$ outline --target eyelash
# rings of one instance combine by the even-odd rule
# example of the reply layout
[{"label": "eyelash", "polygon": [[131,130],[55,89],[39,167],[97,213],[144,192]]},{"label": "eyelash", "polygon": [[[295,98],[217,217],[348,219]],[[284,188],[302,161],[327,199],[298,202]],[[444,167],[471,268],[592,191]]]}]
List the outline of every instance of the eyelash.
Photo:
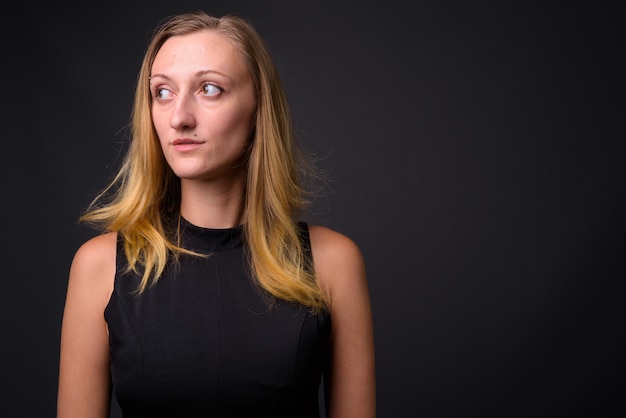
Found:
[{"label": "eyelash", "polygon": [[[207,82],[202,84],[200,90],[204,96],[209,97],[214,97],[224,92],[224,89],[215,84]],[[158,86],[152,89],[152,95],[155,99],[160,100],[164,100],[159,97],[159,95],[162,91],[167,91],[171,93],[171,90],[164,87]],[[206,93],[207,88],[214,88],[218,90],[216,93],[210,95]]]},{"label": "eyelash", "polygon": [[157,87],[153,89],[152,90],[152,96],[156,99],[158,100],[162,98],[159,97],[160,92],[165,91],[171,91],[167,89],[161,87]]},{"label": "eyelash", "polygon": [[215,94],[211,95],[207,95],[207,97],[212,97],[218,95],[224,91],[224,89],[212,83],[208,83],[208,82],[203,84],[201,90],[204,92],[202,93],[206,92],[207,87],[212,87],[217,89],[219,91]]}]

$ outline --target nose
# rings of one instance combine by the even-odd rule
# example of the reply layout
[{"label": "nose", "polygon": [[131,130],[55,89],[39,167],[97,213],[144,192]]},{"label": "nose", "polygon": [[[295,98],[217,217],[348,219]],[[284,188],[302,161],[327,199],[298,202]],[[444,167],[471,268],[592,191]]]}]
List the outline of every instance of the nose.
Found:
[{"label": "nose", "polygon": [[193,97],[187,94],[181,94],[176,99],[170,118],[170,125],[173,129],[180,130],[191,129],[195,127],[195,123],[194,104]]}]

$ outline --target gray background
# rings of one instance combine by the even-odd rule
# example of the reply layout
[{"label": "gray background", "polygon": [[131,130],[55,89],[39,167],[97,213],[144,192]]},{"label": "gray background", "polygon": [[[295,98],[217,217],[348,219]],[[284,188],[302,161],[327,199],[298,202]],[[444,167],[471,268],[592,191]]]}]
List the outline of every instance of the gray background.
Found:
[{"label": "gray background", "polygon": [[76,247],[95,232],[75,222],[83,209],[118,169],[128,138],[127,126],[137,71],[153,27],[166,15],[198,9],[217,15],[233,13],[249,18],[269,43],[283,75],[301,142],[331,179],[325,194],[316,204],[310,219],[349,235],[359,244],[366,258],[374,313],[379,417],[531,417],[620,416],[626,412],[623,396],[625,369],[624,307],[625,193],[624,14],[601,3],[556,6],[541,2],[262,2],[191,1],[39,3],[28,1],[3,6],[2,47],[2,218],[4,225],[1,329],[4,388],[0,393],[3,416],[23,417],[55,416],[59,333],[69,265]]}]

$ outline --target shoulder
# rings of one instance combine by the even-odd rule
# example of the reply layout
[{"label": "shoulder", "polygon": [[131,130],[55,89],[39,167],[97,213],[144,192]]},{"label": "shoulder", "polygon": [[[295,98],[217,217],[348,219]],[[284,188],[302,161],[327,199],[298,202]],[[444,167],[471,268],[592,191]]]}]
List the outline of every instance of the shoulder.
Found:
[{"label": "shoulder", "polygon": [[365,262],[361,250],[353,240],[344,234],[323,226],[309,225],[309,232],[315,270],[322,288],[327,294],[331,302],[343,294],[347,294],[356,289],[366,286]]},{"label": "shoulder", "polygon": [[58,397],[57,406],[58,416],[104,416],[110,402],[110,353],[107,323],[105,319],[104,312],[112,294],[115,275],[115,254],[117,234],[108,233],[90,239],[80,246],[74,256],[70,270],[62,322],[60,352]]},{"label": "shoulder", "polygon": [[330,343],[330,360],[329,369],[324,378],[328,416],[348,416],[371,417],[375,416],[375,373],[373,319],[363,254],[353,240],[343,234],[325,227],[311,226],[309,229],[316,276],[327,298],[332,324]]},{"label": "shoulder", "polygon": [[82,289],[91,296],[98,298],[102,297],[101,301],[106,303],[113,289],[113,284],[116,266],[116,255],[117,233],[112,232],[100,235],[90,239],[81,245],[76,252],[73,258],[70,270],[69,286],[73,289]]},{"label": "shoulder", "polygon": [[113,232],[110,232],[91,238],[79,247],[74,256],[72,263],[72,268],[86,267],[89,268],[98,268],[107,267],[112,261],[115,262],[115,258],[117,241],[117,233]]},{"label": "shoulder", "polygon": [[341,233],[326,227],[317,225],[309,225],[309,232],[311,243],[311,247],[314,254],[319,262],[328,263],[344,263],[346,259],[354,261],[362,261],[362,255],[360,250],[356,243],[349,237]]}]

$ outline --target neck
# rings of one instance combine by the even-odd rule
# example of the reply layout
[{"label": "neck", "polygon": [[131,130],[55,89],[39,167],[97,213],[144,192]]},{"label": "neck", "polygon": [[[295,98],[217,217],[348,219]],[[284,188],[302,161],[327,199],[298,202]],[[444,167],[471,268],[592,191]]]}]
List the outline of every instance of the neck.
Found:
[{"label": "neck", "polygon": [[244,187],[243,178],[238,181],[217,184],[213,182],[204,182],[181,179],[181,214],[188,222],[200,227],[217,229],[230,228],[239,225],[242,221],[242,210]]}]

